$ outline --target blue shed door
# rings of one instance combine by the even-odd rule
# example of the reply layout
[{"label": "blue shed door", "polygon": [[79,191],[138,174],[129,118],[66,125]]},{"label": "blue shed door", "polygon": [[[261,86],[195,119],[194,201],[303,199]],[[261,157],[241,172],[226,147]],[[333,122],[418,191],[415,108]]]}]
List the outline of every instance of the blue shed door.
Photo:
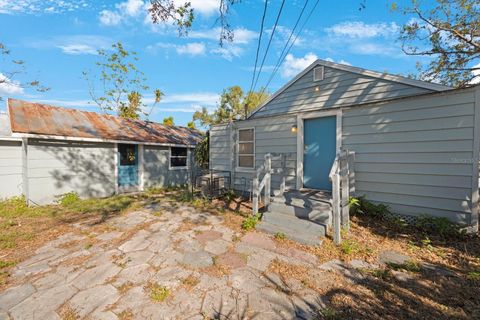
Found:
[{"label": "blue shed door", "polygon": [[310,119],[304,119],[304,187],[308,188],[331,191],[332,187],[329,178],[329,173],[335,159],[336,153],[336,117],[333,116]]},{"label": "blue shed door", "polygon": [[130,187],[138,186],[138,146],[131,144],[118,144],[118,185],[124,187],[132,186]]}]

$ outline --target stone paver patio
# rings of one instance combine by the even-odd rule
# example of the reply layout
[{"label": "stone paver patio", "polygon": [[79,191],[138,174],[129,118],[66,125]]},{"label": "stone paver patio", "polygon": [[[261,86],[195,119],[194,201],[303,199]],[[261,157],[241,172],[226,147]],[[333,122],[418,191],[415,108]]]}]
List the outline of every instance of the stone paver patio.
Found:
[{"label": "stone paver patio", "polygon": [[[315,256],[298,249],[279,247],[273,239],[259,232],[238,233],[223,224],[223,218],[209,213],[201,213],[188,206],[179,206],[169,203],[162,203],[155,208],[145,209],[109,219],[105,223],[105,233],[94,232],[88,225],[78,224],[78,232],[66,234],[40,247],[33,256],[19,264],[13,272],[14,285],[0,294],[0,319],[138,319],[214,319],[245,318],[268,319],[314,318],[315,312],[324,305],[315,291],[294,279],[285,282],[277,274],[268,271],[268,266],[276,259],[314,271],[314,281],[320,284],[329,272],[323,271]],[[163,301],[152,299],[150,289],[153,284],[165,289],[167,293]],[[161,210],[162,214],[153,214]]]}]

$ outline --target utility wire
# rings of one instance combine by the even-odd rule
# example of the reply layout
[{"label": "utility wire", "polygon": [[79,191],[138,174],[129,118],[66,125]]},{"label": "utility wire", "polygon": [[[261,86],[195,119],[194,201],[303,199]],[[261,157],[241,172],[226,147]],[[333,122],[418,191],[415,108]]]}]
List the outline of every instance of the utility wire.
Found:
[{"label": "utility wire", "polygon": [[275,21],[269,40],[268,44],[261,63],[253,88],[254,91],[255,89],[257,84],[262,70],[270,47],[276,30],[281,14],[282,13],[285,2],[285,0],[282,0],[282,2]]},{"label": "utility wire", "polygon": [[[312,15],[318,4],[320,0],[317,0],[306,18],[300,29],[296,35],[293,41],[290,45],[288,49],[285,53],[283,57],[281,55],[279,61],[275,67],[274,70],[267,83],[263,88],[261,93],[263,94],[266,89],[274,77],[283,62],[288,54],[295,43],[298,37],[303,30],[308,21]],[[309,0],[307,0],[305,5],[305,7],[308,1]],[[285,46],[285,49],[288,45],[287,41],[287,46]],[[302,12],[303,14],[303,9]]]},{"label": "utility wire", "polygon": [[261,42],[263,32],[264,24],[265,19],[267,10],[268,2],[268,0],[265,0],[265,2],[263,14],[261,22],[261,26],[260,31],[257,48],[256,53],[255,65],[254,67],[252,79],[251,84],[249,91],[250,92],[251,92],[254,84],[255,79],[256,71],[258,60]]}]

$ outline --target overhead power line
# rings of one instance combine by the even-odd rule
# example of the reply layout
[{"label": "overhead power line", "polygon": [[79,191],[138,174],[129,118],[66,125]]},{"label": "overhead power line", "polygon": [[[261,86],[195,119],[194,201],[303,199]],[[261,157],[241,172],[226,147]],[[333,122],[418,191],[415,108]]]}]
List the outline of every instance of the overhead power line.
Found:
[{"label": "overhead power line", "polygon": [[268,5],[268,0],[265,0],[265,2],[264,9],[262,17],[260,30],[257,47],[256,54],[255,64],[254,68],[253,73],[251,84],[249,91],[250,92],[251,92],[254,84],[259,54],[261,43],[262,36],[263,32],[264,24],[265,19]]},{"label": "overhead power line", "polygon": [[253,86],[253,90],[255,90],[257,84],[264,65],[270,47],[276,30],[285,2],[285,0],[282,0],[282,2],[279,10],[273,27],[270,36],[269,41],[260,66],[255,82]]},{"label": "overhead power line", "polygon": [[[314,5],[311,9],[309,13],[294,39],[289,46],[288,45],[288,40],[285,48],[288,46],[288,50],[284,53],[283,58],[282,55],[281,55],[267,83],[262,89],[262,93],[264,92],[273,79],[275,75],[293,46],[309,20],[316,8],[320,0],[317,0]],[[298,21],[297,22],[299,21],[308,2],[308,0],[306,0],[306,2]],[[293,30],[292,33],[293,35]]]}]

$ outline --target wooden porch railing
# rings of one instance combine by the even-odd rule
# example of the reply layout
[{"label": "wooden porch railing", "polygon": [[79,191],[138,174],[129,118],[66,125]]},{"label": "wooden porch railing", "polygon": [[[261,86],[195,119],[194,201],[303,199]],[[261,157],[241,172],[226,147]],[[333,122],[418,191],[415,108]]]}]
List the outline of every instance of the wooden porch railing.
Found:
[{"label": "wooden porch railing", "polygon": [[[252,207],[254,215],[258,214],[259,204],[259,199],[261,195],[262,190],[264,190],[264,204],[267,209],[270,203],[271,187],[271,176],[272,172],[271,161],[271,154],[269,153],[265,155],[265,159],[264,164],[257,169],[253,178],[252,185]],[[260,178],[263,173],[264,175],[262,179]]]},{"label": "wooden porch railing", "polygon": [[341,228],[342,226],[347,229],[349,228],[349,203],[350,193],[354,191],[354,174],[353,165],[355,153],[353,151],[343,150],[337,154],[331,169],[329,176],[332,183],[332,205],[333,227],[333,239],[335,244],[341,244]]}]

